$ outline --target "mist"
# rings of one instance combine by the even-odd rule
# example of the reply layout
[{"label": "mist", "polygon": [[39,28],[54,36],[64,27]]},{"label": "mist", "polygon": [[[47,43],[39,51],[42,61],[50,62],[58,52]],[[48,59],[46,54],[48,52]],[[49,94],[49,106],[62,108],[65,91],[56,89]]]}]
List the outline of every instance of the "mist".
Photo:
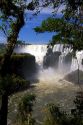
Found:
[{"label": "mist", "polygon": [[[31,79],[29,80],[33,79],[31,80],[35,79],[38,80],[38,81],[43,83],[54,84],[58,82],[63,79],[64,79],[65,76],[73,71],[77,70],[78,68],[78,64],[79,62],[79,69],[82,70],[83,70],[82,60],[83,58],[83,51],[79,52],[76,53],[77,59],[73,58],[71,49],[69,48],[64,48],[64,46],[59,44],[58,44],[53,47],[55,48],[51,48],[51,46],[48,50],[47,45],[29,45],[17,46],[14,51],[17,53],[27,53],[31,54],[35,56],[37,71],[34,75],[33,71],[32,74],[28,76],[28,74],[24,75],[26,76],[26,79]],[[78,63],[77,64],[77,60],[78,58]]]}]

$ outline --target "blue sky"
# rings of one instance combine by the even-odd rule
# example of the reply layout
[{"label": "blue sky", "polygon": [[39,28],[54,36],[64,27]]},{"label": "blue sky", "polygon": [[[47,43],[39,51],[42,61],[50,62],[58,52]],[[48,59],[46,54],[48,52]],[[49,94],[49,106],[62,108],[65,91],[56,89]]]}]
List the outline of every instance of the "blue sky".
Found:
[{"label": "blue sky", "polygon": [[[27,13],[27,21],[25,21],[25,25],[24,26],[21,30],[19,34],[19,38],[18,39],[22,40],[28,43],[35,44],[45,44],[49,42],[49,41],[52,37],[54,33],[50,33],[46,32],[44,33],[36,33],[34,30],[34,29],[36,26],[40,26],[43,20],[51,16],[51,14],[45,13],[38,14],[37,16],[32,16],[32,14],[31,13]],[[6,40],[5,36],[1,31],[0,33],[0,42],[5,42]]]},{"label": "blue sky", "polygon": [[[37,15],[38,16],[34,16],[33,17],[32,12],[26,11],[26,16],[27,18],[25,20],[25,24],[23,28],[21,30],[19,34],[19,38],[17,38],[28,43],[35,44],[47,44],[52,37],[55,33],[51,33],[47,32],[43,33],[36,33],[34,30],[34,29],[36,26],[40,26],[43,20],[45,20],[47,18],[52,16],[52,12],[51,14],[52,10],[52,8],[45,8],[45,9],[41,11],[42,12]],[[0,42],[5,42],[6,40],[5,36],[0,30]],[[58,11],[58,16],[61,16],[59,14],[61,13],[59,12]]]},{"label": "blue sky", "polygon": [[[39,15],[34,17],[35,16],[31,16],[30,12],[28,15],[27,13],[28,20],[27,20],[25,25],[22,29],[19,34],[19,39],[33,44],[45,44],[49,42],[49,41],[52,37],[54,33],[47,33],[49,32],[41,33],[36,33],[34,30],[34,29],[36,26],[40,26],[43,20],[51,16],[51,14],[43,13],[39,14]],[[29,17],[32,17],[32,18],[30,21]]]}]

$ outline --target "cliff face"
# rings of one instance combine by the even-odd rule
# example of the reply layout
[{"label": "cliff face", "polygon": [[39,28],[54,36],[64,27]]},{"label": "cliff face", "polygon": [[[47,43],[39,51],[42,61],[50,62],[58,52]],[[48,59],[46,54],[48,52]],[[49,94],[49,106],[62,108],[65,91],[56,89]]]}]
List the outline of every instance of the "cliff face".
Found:
[{"label": "cliff face", "polygon": [[76,70],[72,72],[65,76],[64,79],[75,84],[80,85],[80,84],[83,85],[83,71],[79,70],[79,74],[78,75],[78,70]]},{"label": "cliff face", "polygon": [[[23,77],[26,77],[26,75],[29,76],[36,72],[36,68],[35,57],[29,54],[16,54],[12,55],[10,62],[8,65],[9,71],[9,73],[15,74],[19,75]],[[1,60],[3,56],[1,54],[0,59]]]}]

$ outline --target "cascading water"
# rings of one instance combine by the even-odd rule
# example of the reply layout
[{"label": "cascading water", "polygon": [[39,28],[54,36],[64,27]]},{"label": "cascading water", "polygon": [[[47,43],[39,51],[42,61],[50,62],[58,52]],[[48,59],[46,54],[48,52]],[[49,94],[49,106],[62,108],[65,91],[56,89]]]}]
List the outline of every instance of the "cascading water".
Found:
[{"label": "cascading water", "polygon": [[45,55],[47,51],[47,45],[21,45],[23,46],[19,45],[15,48],[14,52],[15,51],[17,53],[29,53],[35,56],[36,60],[36,61],[38,64],[42,64],[43,60],[43,58]]},{"label": "cascading water", "polygon": [[73,58],[72,59],[71,48],[64,48],[64,46],[60,44],[56,44],[58,45],[55,45],[53,49],[51,48],[49,48],[48,50],[47,45],[24,45],[20,46],[20,45],[16,47],[14,51],[17,53],[29,53],[35,56],[36,60],[36,64],[37,63],[39,68],[37,69],[39,69],[38,74],[38,78],[40,81],[49,82],[47,81],[52,82],[53,82],[60,79],[64,77],[65,74],[67,74],[72,71],[76,70],[78,68],[78,64],[79,63],[79,67],[82,71],[83,69],[82,61],[83,57],[83,51],[79,52],[76,53],[76,54],[78,61],[78,62],[77,64],[77,60]]},{"label": "cascading water", "polygon": [[[62,109],[63,110],[71,111],[70,110],[72,106],[72,110],[73,108],[73,103],[72,103],[75,97],[75,95],[79,88],[76,85],[65,79],[63,79],[66,74],[75,70],[78,68],[77,61],[77,60],[72,58],[71,49],[69,48],[65,48],[63,47],[65,46],[57,44],[59,45],[55,45],[53,49],[51,48],[47,49],[47,45],[27,45],[17,46],[14,51],[17,53],[29,53],[35,56],[36,62],[38,64],[38,68],[39,70],[37,76],[38,80],[39,80],[33,89],[29,90],[32,91],[30,92],[36,94],[36,102],[34,105],[35,107],[33,113],[35,120],[42,124],[41,121],[43,120],[44,116],[44,110],[42,110],[46,105],[50,103],[59,104]],[[79,65],[79,67],[81,70],[83,69],[81,61],[82,61],[83,53],[83,51],[77,53],[77,57]],[[76,76],[77,78],[77,73]]]}]

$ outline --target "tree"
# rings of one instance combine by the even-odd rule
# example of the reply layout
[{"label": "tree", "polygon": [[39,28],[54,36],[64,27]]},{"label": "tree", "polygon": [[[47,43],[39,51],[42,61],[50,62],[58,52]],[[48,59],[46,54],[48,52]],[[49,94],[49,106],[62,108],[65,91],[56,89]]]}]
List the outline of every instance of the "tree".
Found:
[{"label": "tree", "polygon": [[[8,106],[8,99],[9,95],[10,95],[18,91],[19,89],[19,92],[22,88],[23,89],[27,87],[26,84],[27,86],[26,82],[27,84],[26,80],[25,80],[22,78],[18,76],[14,75],[7,75],[3,77],[0,76],[0,97],[2,95],[3,96],[2,99],[2,103],[0,113],[0,123],[3,125],[3,124],[7,124],[7,120]],[[4,118],[5,121],[3,121]]]},{"label": "tree", "polygon": [[[13,50],[16,44],[19,32],[24,25],[24,13],[25,9],[32,10],[34,10],[36,7],[36,10],[38,10],[36,14],[39,12],[38,7],[38,5],[41,9],[41,7],[45,7],[49,5],[53,5],[54,8],[59,5],[65,2],[64,1],[64,0],[60,1],[62,0],[55,1],[57,0],[31,0],[33,1],[29,2],[29,4],[27,0],[0,0],[0,21],[2,22],[2,26],[0,26],[0,29],[3,30],[4,33],[7,37],[7,44],[8,42],[6,49],[6,51],[2,60],[1,66],[0,69],[0,73],[2,78],[5,79],[3,78],[7,77],[8,71],[8,67],[11,56],[13,52]],[[4,108],[7,107],[7,102],[6,104],[5,101],[6,99],[8,103],[8,98],[6,94],[7,94],[6,91],[2,94],[2,102],[1,111],[0,124],[5,125],[7,125],[7,112],[3,112]],[[72,2],[73,1],[69,0],[69,2],[67,1],[68,4],[71,4]],[[77,3],[76,5],[74,1],[72,5],[72,9],[73,7],[73,6],[77,5]],[[8,84],[7,89],[9,86]],[[6,105],[4,105],[5,102]],[[2,85],[2,82],[1,83]]]},{"label": "tree", "polygon": [[[49,18],[42,22],[41,26],[35,28],[35,31],[40,33],[47,32],[45,31],[50,32],[54,32],[56,33],[52,38],[51,42],[49,44],[53,46],[54,44],[59,43],[65,44],[69,44],[74,51],[81,50],[83,49],[83,23],[82,25],[83,21],[83,13],[82,15],[83,7],[83,2],[79,0],[78,1],[74,0],[75,1],[67,0],[67,4],[65,0],[64,3],[62,0],[62,3],[66,4],[64,11],[62,9],[63,14],[61,15],[64,15],[60,18],[58,18],[52,17],[54,18]],[[60,5],[60,2],[59,3]]]},{"label": "tree", "polygon": [[[56,32],[56,33],[52,38],[51,43],[50,41],[49,45],[53,46],[57,43],[63,44],[71,47],[72,50],[73,48],[74,55],[75,57],[75,53],[78,49],[78,51],[83,50],[83,1],[81,0],[67,0],[67,1],[67,4],[66,2],[66,1],[62,1],[62,3],[65,3],[66,3],[65,9],[64,8],[63,15],[61,18],[49,18],[46,20],[42,22],[41,26],[36,27],[35,30],[37,32],[42,33],[47,31],[48,32]],[[70,111],[73,112],[74,117],[71,119],[70,119],[69,123],[66,124],[69,125],[67,124],[78,125],[82,125],[83,123],[83,119],[82,121],[83,117],[83,92],[81,91],[82,92],[78,92],[76,98],[75,102],[76,108],[76,109]],[[79,82],[79,63],[78,65],[78,84]],[[78,64],[78,59],[77,62]],[[52,124],[54,125],[54,123]]]},{"label": "tree", "polygon": [[[43,21],[41,25],[41,26],[36,27],[35,30],[37,32],[42,33],[47,31],[48,32],[55,32],[55,34],[52,38],[52,39],[49,43],[49,45],[53,46],[58,43],[60,44],[64,44],[64,47],[66,44],[66,47],[71,47],[71,48],[73,51],[74,58],[76,55],[76,51],[79,50],[77,51],[83,50],[83,1],[81,0],[77,0],[71,1],[73,0],[68,0],[66,1],[62,1],[62,5],[64,3],[66,5],[64,9],[63,11],[62,9],[63,14],[61,15],[64,15],[60,18],[52,17],[54,18],[49,18]],[[76,60],[77,58],[78,72],[78,85],[79,83],[79,63],[77,57]],[[59,4],[57,5],[58,7],[60,3],[61,4],[59,0]]]},{"label": "tree", "polygon": [[[26,4],[27,1],[25,0],[1,0],[0,3],[0,20],[2,23],[2,25],[0,27],[1,31],[2,29],[4,33],[7,37],[7,44],[6,51],[2,60],[1,66],[0,69],[1,80],[0,85],[2,86],[3,84],[3,87],[1,87],[1,90],[5,92],[1,93],[2,99],[0,114],[0,124],[5,125],[7,125],[7,120],[8,104],[8,98],[9,94],[7,93],[10,89],[8,88],[12,88],[10,87],[13,83],[13,79],[11,79],[12,77],[11,75],[9,80],[8,73],[9,62],[11,58],[11,56],[13,52],[13,50],[16,44],[19,32],[24,25],[24,11],[26,8],[32,10],[37,6],[37,1],[36,1]],[[4,81],[4,85],[3,83]],[[11,86],[13,87],[15,86]],[[14,89],[15,91],[15,88]],[[12,92],[13,94],[13,91]]]},{"label": "tree", "polygon": [[[0,76],[1,76],[3,80],[1,82],[0,81],[1,87],[3,83],[4,87],[0,89],[5,90],[4,93],[1,93],[2,99],[1,107],[0,124],[5,125],[7,125],[7,116],[8,100],[7,89],[11,88],[10,87],[10,84],[6,83],[6,80],[4,85],[3,82],[2,82],[6,77],[9,81],[7,74],[8,76],[8,72],[9,62],[11,58],[11,56],[13,52],[13,50],[17,42],[17,40],[19,33],[21,29],[24,25],[25,10],[31,10],[33,11],[36,7],[36,11],[35,16],[39,11],[38,6],[44,7],[51,3],[51,1],[49,0],[44,0],[42,5],[41,2],[42,4],[41,0],[31,0],[31,2],[29,2],[26,0],[0,0],[0,29],[3,31],[7,38],[7,44],[6,51],[1,62],[0,69]],[[6,111],[3,110],[6,108]],[[11,76],[10,76],[11,78],[13,77]],[[13,80],[11,83],[12,84]],[[6,85],[6,89],[5,87]]]}]

